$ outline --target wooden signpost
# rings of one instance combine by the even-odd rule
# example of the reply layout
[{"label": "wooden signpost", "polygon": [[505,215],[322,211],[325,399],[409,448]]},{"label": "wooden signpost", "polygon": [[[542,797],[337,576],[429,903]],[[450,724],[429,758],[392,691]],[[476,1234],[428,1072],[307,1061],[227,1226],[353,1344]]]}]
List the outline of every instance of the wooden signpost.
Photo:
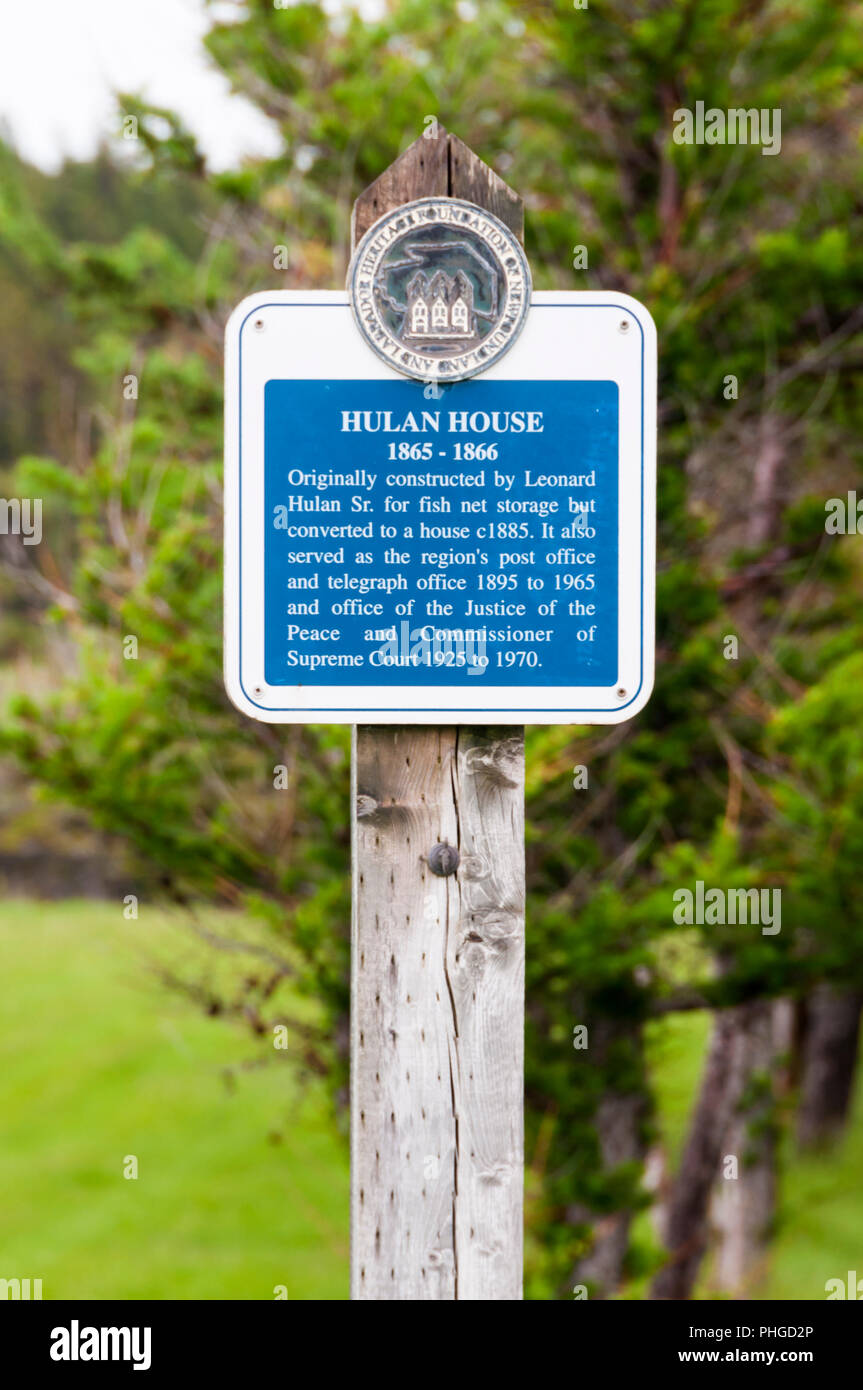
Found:
[{"label": "wooden signpost", "polygon": [[[524,943],[524,728],[362,726],[355,731],[354,776],[351,1081],[352,1184],[351,1291],[354,1299],[520,1300],[522,1287]],[[355,203],[352,220],[353,246],[379,218],[406,202],[430,194],[464,198],[497,215],[522,239],[523,201],[456,137],[439,129],[436,140],[418,139]],[[436,876],[428,863],[429,850],[439,843],[457,848],[458,872]]]},{"label": "wooden signpost", "polygon": [[356,200],[352,222],[354,251],[348,292],[282,292],[252,296],[233,313],[226,335],[225,672],[229,695],[243,712],[272,722],[343,721],[354,725],[351,1040],[351,1295],[356,1300],[519,1300],[522,1296],[524,913],[524,722],[618,722],[644,706],[652,685],[655,450],[655,333],[647,311],[624,295],[532,293],[522,241],[523,201],[456,137],[439,128],[435,139],[421,137]]}]

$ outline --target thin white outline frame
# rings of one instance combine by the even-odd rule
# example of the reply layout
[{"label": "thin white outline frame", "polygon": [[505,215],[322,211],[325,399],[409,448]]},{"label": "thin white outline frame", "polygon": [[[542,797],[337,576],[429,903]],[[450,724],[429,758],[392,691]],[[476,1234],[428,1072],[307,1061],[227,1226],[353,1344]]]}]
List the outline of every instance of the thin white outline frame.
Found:
[{"label": "thin white outline frame", "polygon": [[618,677],[610,686],[491,686],[478,679],[474,686],[358,685],[268,685],[264,678],[264,385],[268,379],[405,380],[373,353],[356,329],[346,291],[270,291],[247,297],[233,312],[226,327],[225,376],[225,473],[224,670],[227,693],[241,713],[271,723],[512,724],[609,724],[629,719],[645,706],[652,690],[654,673],[656,438],[656,330],[649,312],[632,297],[611,292],[534,291],[525,328],[511,349],[482,376],[488,380],[615,380],[619,389]]}]

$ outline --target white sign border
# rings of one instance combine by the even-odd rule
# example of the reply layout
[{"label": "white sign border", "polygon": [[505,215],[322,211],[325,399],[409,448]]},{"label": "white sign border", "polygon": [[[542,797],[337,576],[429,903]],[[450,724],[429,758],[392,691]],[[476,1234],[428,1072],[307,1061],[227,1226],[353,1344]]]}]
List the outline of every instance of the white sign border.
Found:
[{"label": "white sign border", "polygon": [[[486,380],[616,380],[619,390],[619,678],[609,687],[488,686],[480,676],[474,686],[378,686],[268,685],[264,679],[263,392],[268,379],[405,380],[373,353],[356,329],[346,291],[264,291],[242,300],[226,325],[225,378],[225,456],[224,677],[229,698],[241,712],[260,721],[276,723],[506,724],[607,724],[627,720],[644,707],[652,691],[654,671],[656,430],[656,330],[650,314],[636,299],[613,292],[534,291],[526,324],[514,347],[482,375]],[[587,334],[579,331],[584,317],[555,316],[549,333],[549,310],[600,310]]]}]

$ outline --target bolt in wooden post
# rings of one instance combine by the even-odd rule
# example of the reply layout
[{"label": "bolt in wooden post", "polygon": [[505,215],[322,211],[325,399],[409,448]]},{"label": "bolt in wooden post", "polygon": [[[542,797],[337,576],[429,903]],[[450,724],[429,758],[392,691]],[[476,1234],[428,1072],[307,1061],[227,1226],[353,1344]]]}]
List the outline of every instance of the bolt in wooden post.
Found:
[{"label": "bolt in wooden post", "polygon": [[[351,1043],[351,1297],[377,1300],[519,1300],[522,1296],[523,1196],[524,832],[524,757],[522,728],[358,726],[353,749],[353,897]],[[522,237],[523,201],[460,141],[440,128],[436,139],[420,138],[361,195],[353,208],[353,245],[377,219],[403,203],[430,194],[464,198],[493,213]]]}]

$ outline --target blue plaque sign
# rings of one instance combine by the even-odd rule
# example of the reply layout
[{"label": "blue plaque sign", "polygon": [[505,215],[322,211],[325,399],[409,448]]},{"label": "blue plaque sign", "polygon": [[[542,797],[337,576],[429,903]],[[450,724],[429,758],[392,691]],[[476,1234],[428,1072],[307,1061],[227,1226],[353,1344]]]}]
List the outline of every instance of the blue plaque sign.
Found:
[{"label": "blue plaque sign", "polygon": [[346,294],[293,292],[255,296],[241,305],[229,323],[226,358],[226,685],[233,701],[248,715],[275,722],[617,722],[643,707],[652,686],[655,462],[655,332],[647,311],[624,295],[535,293],[523,332],[491,369],[469,379],[413,381],[371,349],[354,327]]}]

